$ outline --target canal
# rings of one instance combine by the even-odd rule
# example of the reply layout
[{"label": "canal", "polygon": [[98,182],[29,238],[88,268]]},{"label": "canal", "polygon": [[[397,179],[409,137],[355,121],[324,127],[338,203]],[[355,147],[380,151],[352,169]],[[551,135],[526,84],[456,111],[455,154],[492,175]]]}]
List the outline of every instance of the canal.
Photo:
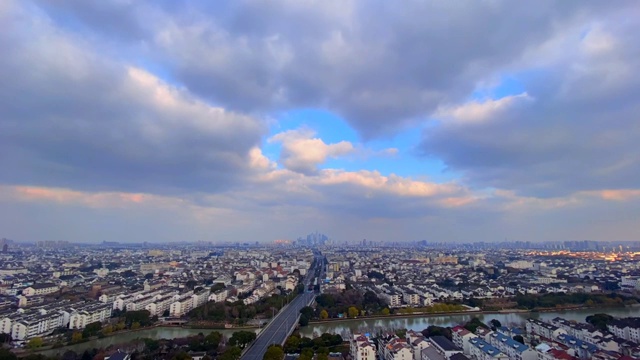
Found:
[{"label": "canal", "polygon": [[[476,314],[465,314],[413,317],[396,317],[377,319],[358,319],[320,323],[314,323],[299,330],[300,334],[309,337],[316,337],[326,332],[344,335],[352,331],[363,332],[373,332],[403,328],[420,331],[431,325],[444,326],[453,326],[465,323],[475,316],[486,323],[492,319],[496,319],[506,326],[522,326],[527,318],[534,318],[548,320],[559,316],[569,320],[585,321],[586,316],[602,312],[618,317],[640,316],[640,306],[629,306],[623,308],[585,309],[548,312],[531,312]],[[194,329],[175,327],[158,327],[154,328],[122,333],[107,337],[56,349],[47,350],[40,352],[46,356],[60,355],[69,350],[80,353],[88,349],[99,348],[130,342],[137,339],[147,338],[156,339],[167,339],[191,336],[200,333],[206,334],[215,330],[205,329]],[[226,329],[218,331],[229,338],[235,330]]]},{"label": "canal", "polygon": [[479,314],[464,314],[418,317],[371,319],[360,319],[322,323],[315,323],[300,329],[301,336],[316,337],[325,332],[339,334],[344,334],[350,332],[370,332],[374,333],[381,330],[400,329],[406,329],[420,331],[431,325],[447,327],[466,323],[473,317],[477,317],[482,321],[486,323],[492,319],[496,319],[506,326],[522,326],[528,318],[547,320],[557,317],[584,322],[586,317],[595,313],[602,312],[618,317],[640,316],[640,306],[636,306],[596,309],[587,309],[547,312],[523,312]]}]

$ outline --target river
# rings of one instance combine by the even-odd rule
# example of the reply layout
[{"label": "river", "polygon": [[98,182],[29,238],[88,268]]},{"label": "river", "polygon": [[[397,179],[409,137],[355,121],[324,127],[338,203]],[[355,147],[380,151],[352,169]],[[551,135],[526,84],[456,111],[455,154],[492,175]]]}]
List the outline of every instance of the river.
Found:
[{"label": "river", "polygon": [[616,317],[640,316],[640,307],[635,306],[621,307],[598,309],[587,309],[547,312],[530,312],[475,314],[463,314],[436,316],[418,317],[351,320],[322,323],[315,323],[300,329],[300,334],[309,337],[316,337],[326,332],[338,334],[342,334],[354,331],[361,332],[374,332],[387,329],[406,329],[420,331],[431,325],[444,326],[442,327],[454,326],[466,323],[473,317],[477,317],[486,324],[492,319],[496,319],[506,326],[522,326],[528,318],[547,320],[557,317],[584,322],[586,317],[595,313],[606,313]]},{"label": "river", "polygon": [[[136,331],[125,332],[102,338],[96,339],[81,343],[62,347],[55,349],[44,350],[39,353],[48,356],[53,356],[60,355],[69,350],[73,351],[80,354],[89,349],[98,348],[105,348],[112,345],[116,345],[126,343],[138,339],[148,338],[155,339],[168,339],[186,337],[202,333],[206,335],[213,331],[221,332],[225,337],[230,337],[235,330],[226,329],[222,330],[200,329],[195,329],[176,327],[156,327],[154,328],[144,329]],[[255,329],[256,333],[259,330]]]},{"label": "river", "polygon": [[[559,316],[569,320],[585,321],[586,316],[599,312],[609,314],[616,317],[640,316],[640,306],[630,306],[628,307],[572,310],[548,312],[532,312],[481,314],[463,314],[419,317],[394,317],[378,319],[358,319],[320,323],[314,323],[299,330],[300,334],[309,337],[316,337],[326,332],[340,334],[345,334],[352,331],[367,332],[404,328],[419,331],[425,329],[430,325],[447,326],[453,326],[465,323],[475,316],[486,323],[493,319],[499,320],[503,325],[512,326],[522,326],[527,318],[534,318],[548,320]],[[154,328],[122,333],[107,337],[56,349],[46,350],[40,353],[49,356],[59,355],[70,349],[80,354],[88,349],[101,348],[124,343],[143,338],[149,338],[156,339],[185,337],[202,333],[206,334],[215,330],[203,329],[194,329],[175,327],[157,327]],[[236,330],[227,329],[223,330],[216,330],[228,337]]]}]

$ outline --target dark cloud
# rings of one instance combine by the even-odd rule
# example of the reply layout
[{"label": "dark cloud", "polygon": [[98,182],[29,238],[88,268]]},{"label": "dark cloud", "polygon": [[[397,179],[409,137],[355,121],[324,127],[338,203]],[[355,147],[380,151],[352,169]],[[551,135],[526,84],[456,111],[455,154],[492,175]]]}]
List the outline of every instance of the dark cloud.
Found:
[{"label": "dark cloud", "polygon": [[425,154],[442,158],[450,168],[464,173],[470,183],[480,186],[515,190],[520,194],[538,196],[560,196],[586,190],[636,188],[640,182],[640,148],[637,144],[640,137],[640,75],[635,71],[640,65],[640,47],[634,36],[640,29],[636,23],[625,21],[630,13],[620,13],[613,17],[604,19],[585,34],[568,34],[569,39],[557,43],[556,54],[544,54],[555,60],[536,71],[535,76],[523,77],[530,101],[505,108],[499,111],[492,110],[487,118],[471,121],[459,118],[460,112],[444,117],[442,126],[432,128],[425,132],[422,149]]},{"label": "dark cloud", "polygon": [[0,46],[8,56],[0,57],[0,141],[0,167],[7,170],[0,174],[0,183],[54,186],[96,190],[114,190],[151,192],[218,191],[238,182],[249,170],[249,151],[259,143],[264,129],[255,119],[211,107],[197,100],[185,90],[169,86],[145,71],[101,58],[88,46],[78,45],[69,37],[50,26],[43,20],[15,6],[2,19],[5,31],[0,34]]},{"label": "dark cloud", "polygon": [[[342,115],[366,137],[383,136],[426,116],[440,104],[458,100],[467,96],[481,80],[519,59],[527,49],[543,42],[570,23],[609,11],[614,8],[600,2],[539,2],[515,3],[507,1],[469,2],[408,1],[402,4],[379,1],[322,1],[300,2],[283,0],[279,1],[250,1],[222,4],[201,1],[178,8],[166,2],[159,2],[153,10],[140,11],[140,2],[129,3],[130,10],[121,18],[122,5],[118,2],[102,13],[103,2],[85,2],[79,7],[72,2],[56,3],[54,10],[61,9],[108,37],[121,21],[125,29],[132,28],[133,40],[140,33],[132,23],[131,14],[136,14],[138,27],[153,28],[141,47],[169,72],[192,90],[222,105],[236,110],[266,112],[288,108],[323,106]],[[155,14],[153,24],[144,14],[149,12]]]}]

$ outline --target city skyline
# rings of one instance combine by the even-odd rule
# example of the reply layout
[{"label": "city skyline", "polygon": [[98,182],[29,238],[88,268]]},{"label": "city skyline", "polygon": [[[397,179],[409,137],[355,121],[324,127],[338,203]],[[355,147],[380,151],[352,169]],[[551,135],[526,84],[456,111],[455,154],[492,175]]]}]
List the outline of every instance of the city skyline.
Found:
[{"label": "city skyline", "polygon": [[0,237],[21,241],[120,242],[125,243],[195,241],[243,243],[291,241],[315,228],[337,241],[426,241],[458,243],[516,241],[638,241],[636,220],[640,218],[640,128],[637,116],[640,110],[640,44],[635,39],[640,27],[638,2],[622,1],[615,6],[598,2],[446,2],[294,1],[214,3],[196,1],[186,5],[170,2],[8,0],[0,3],[0,52],[0,201]]}]

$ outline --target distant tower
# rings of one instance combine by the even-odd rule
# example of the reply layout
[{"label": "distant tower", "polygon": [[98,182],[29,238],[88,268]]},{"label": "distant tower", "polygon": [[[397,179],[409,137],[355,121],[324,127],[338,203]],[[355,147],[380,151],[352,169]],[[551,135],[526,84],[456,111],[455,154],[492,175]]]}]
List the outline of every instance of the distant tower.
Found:
[{"label": "distant tower", "polygon": [[5,243],[2,248],[2,252],[5,253],[9,252],[8,251],[8,245],[9,244]]}]

